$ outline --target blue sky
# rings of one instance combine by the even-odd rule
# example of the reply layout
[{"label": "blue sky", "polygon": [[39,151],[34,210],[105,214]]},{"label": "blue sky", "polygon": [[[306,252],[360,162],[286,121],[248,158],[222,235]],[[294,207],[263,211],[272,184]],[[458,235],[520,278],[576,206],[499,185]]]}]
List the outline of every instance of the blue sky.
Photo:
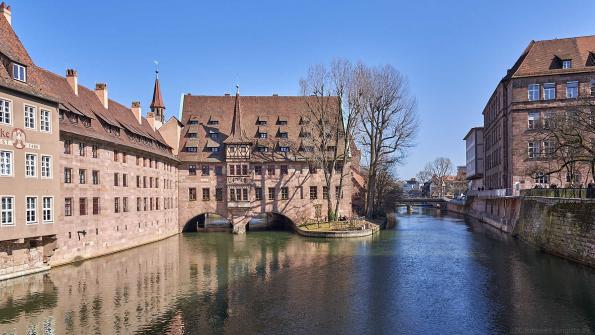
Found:
[{"label": "blue sky", "polygon": [[465,153],[462,138],[470,127],[482,125],[481,111],[496,84],[530,41],[595,34],[595,2],[591,1],[461,1],[227,1],[223,2],[175,1],[14,1],[8,1],[13,9],[13,25],[36,64],[60,74],[70,67],[78,69],[80,83],[91,88],[97,82],[108,82],[110,97],[126,105],[140,99],[144,108],[150,104],[154,74],[154,60],[159,60],[161,85],[168,115],[178,115],[181,93],[217,95],[233,91],[236,82],[240,82],[243,95],[295,95],[299,93],[298,83],[310,64],[327,63],[338,57],[374,65],[390,63],[409,78],[411,93],[416,97],[422,127],[415,147],[404,165],[396,169],[401,178],[411,177],[429,161],[439,156],[450,157],[455,165],[464,165]]}]

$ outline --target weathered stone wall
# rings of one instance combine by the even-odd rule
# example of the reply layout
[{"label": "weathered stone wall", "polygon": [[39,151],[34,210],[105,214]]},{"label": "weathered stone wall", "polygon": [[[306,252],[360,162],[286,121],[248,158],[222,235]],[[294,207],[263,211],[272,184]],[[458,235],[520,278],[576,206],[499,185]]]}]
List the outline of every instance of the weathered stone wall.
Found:
[{"label": "weathered stone wall", "polygon": [[581,200],[565,200],[532,197],[522,199],[519,217],[513,233],[522,240],[547,252],[585,264],[595,267],[595,201]]},{"label": "weathered stone wall", "polygon": [[48,248],[44,248],[44,243],[41,241],[25,240],[19,244],[19,241],[0,241],[0,280],[6,279],[25,274],[41,271],[48,269],[47,261],[48,257]]}]

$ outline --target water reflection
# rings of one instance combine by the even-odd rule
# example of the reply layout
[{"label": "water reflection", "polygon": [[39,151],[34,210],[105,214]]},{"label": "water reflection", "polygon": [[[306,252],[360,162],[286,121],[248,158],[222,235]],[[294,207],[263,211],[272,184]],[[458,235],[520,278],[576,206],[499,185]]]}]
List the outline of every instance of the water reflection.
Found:
[{"label": "water reflection", "polygon": [[390,333],[460,333],[559,332],[590,333],[595,327],[595,271],[536,251],[502,233],[475,222],[467,222],[434,210],[419,209],[415,214],[400,213],[395,229],[364,239],[334,240],[305,239],[286,232],[260,232],[239,236],[226,233],[187,234],[128,251],[74,265],[56,268],[47,273],[0,282],[0,333],[25,334],[108,334],[285,333],[373,334]]}]

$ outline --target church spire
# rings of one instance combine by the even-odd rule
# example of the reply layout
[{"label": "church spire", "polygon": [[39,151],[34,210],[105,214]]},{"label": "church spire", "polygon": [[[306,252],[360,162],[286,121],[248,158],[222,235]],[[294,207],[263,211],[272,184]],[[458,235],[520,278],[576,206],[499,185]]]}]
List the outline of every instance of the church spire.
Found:
[{"label": "church spire", "polygon": [[242,129],[242,118],[240,100],[239,83],[236,87],[236,93],[234,105],[234,110],[231,131],[230,136],[227,141],[228,143],[232,141],[238,142],[244,142],[248,141]]},{"label": "church spire", "polygon": [[152,101],[150,105],[151,110],[154,114],[156,119],[163,123],[164,121],[164,112],[165,108],[162,97],[160,89],[159,78],[159,71],[156,67],[156,74]]}]

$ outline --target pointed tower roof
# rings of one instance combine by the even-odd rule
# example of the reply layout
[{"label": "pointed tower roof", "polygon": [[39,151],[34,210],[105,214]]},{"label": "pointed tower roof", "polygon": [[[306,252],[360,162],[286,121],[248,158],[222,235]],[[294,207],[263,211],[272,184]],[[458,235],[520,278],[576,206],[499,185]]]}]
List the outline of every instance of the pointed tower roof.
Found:
[{"label": "pointed tower roof", "polygon": [[159,80],[158,75],[158,71],[156,71],[156,77],[154,87],[153,97],[150,106],[151,109],[156,108],[161,108],[165,109],[165,108],[160,90]]},{"label": "pointed tower roof", "polygon": [[223,142],[228,143],[247,143],[251,141],[245,134],[242,128],[241,111],[240,100],[239,85],[236,85],[237,90],[236,93],[234,107],[234,111],[231,130],[230,136]]}]

